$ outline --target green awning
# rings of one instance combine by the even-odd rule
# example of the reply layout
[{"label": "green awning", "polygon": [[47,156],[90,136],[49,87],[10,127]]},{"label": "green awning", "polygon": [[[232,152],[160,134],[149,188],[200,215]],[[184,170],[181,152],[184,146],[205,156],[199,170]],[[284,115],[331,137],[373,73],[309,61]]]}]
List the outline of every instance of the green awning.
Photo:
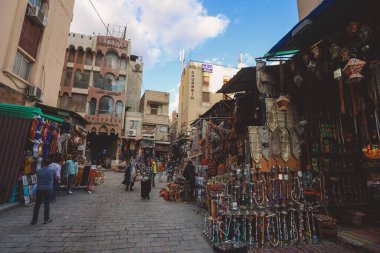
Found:
[{"label": "green awning", "polygon": [[0,104],[0,116],[10,117],[14,117],[27,119],[31,119],[37,115],[39,115],[43,118],[61,123],[63,122],[63,119],[49,115],[43,113],[41,109],[36,107],[18,105],[10,104]]},{"label": "green awning", "polygon": [[274,58],[278,57],[280,58],[284,56],[292,56],[299,52],[298,48],[297,50],[288,50],[276,52],[275,54],[267,53],[265,54],[263,58]]}]

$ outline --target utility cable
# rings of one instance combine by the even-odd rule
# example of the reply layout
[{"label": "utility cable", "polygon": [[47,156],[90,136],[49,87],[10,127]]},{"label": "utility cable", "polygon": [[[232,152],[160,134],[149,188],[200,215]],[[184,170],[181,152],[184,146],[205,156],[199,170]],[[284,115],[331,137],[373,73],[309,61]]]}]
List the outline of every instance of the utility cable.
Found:
[{"label": "utility cable", "polygon": [[91,3],[91,4],[97,15],[103,24],[105,28],[107,31],[108,33],[108,27],[107,26],[101,17],[99,13],[95,7],[91,0],[88,1]]}]

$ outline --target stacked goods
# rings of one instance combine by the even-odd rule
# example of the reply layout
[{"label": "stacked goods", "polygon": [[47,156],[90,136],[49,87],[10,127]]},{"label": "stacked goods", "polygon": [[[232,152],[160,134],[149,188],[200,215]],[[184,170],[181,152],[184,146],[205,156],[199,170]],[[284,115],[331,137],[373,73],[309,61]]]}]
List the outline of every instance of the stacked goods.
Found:
[{"label": "stacked goods", "polygon": [[168,183],[165,188],[161,189],[160,193],[160,197],[163,197],[165,200],[170,201],[176,201],[181,200],[181,198],[183,190],[184,187],[182,185],[172,182],[174,183]]}]

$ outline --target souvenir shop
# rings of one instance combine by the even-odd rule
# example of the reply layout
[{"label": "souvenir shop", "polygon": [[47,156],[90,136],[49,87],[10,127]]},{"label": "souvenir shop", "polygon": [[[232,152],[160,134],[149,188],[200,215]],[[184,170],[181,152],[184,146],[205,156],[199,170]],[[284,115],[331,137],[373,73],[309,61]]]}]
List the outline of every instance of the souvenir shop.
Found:
[{"label": "souvenir shop", "polygon": [[0,160],[2,163],[2,168],[0,172],[0,203],[12,203],[20,201],[26,205],[35,202],[36,184],[36,172],[41,166],[42,159],[49,155],[57,153],[57,141],[60,130],[60,126],[63,121],[62,119],[49,115],[43,113],[40,108],[16,105],[4,104],[0,104],[0,135],[3,145],[0,145]]},{"label": "souvenir shop", "polygon": [[[319,243],[323,239],[335,239],[337,235],[337,223],[361,226],[365,223],[378,224],[380,203],[379,193],[380,169],[380,155],[378,151],[380,128],[378,110],[380,95],[380,37],[378,17],[368,13],[376,7],[375,1],[332,1],[325,1],[296,26],[253,67],[241,69],[219,92],[233,95],[233,99],[222,101],[210,111],[211,116],[204,115],[194,125],[190,156],[197,166],[199,174],[197,194],[208,210],[205,216],[203,233],[214,246],[216,251],[238,250],[243,253],[248,250]],[[233,104],[221,107],[225,103]]]}]

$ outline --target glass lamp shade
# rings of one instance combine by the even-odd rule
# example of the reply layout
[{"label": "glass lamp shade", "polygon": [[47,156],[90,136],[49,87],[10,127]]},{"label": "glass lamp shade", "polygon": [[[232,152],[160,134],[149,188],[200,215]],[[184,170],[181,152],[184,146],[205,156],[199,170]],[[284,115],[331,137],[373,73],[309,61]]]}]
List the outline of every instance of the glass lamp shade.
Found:
[{"label": "glass lamp shade", "polygon": [[287,111],[290,100],[286,97],[284,96],[280,96],[276,101],[276,102],[278,106],[278,110],[281,111]]}]

